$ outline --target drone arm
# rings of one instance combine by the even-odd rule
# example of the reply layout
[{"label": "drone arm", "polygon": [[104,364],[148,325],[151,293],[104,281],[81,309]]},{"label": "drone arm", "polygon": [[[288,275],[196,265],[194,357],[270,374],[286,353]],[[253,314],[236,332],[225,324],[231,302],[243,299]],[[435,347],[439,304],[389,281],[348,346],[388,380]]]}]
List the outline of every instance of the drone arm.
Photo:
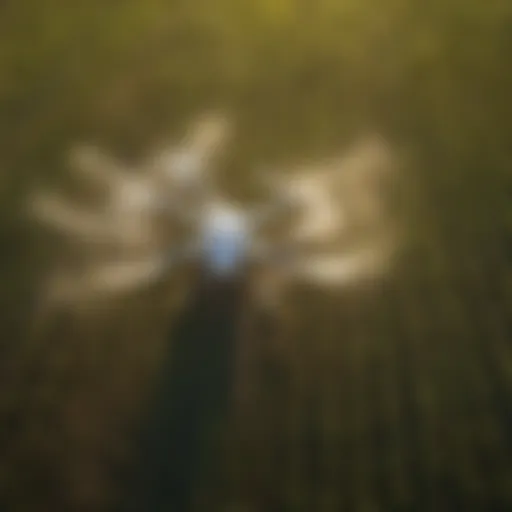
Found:
[{"label": "drone arm", "polygon": [[105,225],[101,220],[95,216],[79,210],[67,204],[58,198],[47,195],[39,195],[34,197],[30,203],[30,213],[35,216],[40,220],[65,233],[81,237],[91,238],[104,236],[106,232]]},{"label": "drone arm", "polygon": [[80,175],[98,183],[116,189],[124,178],[124,174],[117,163],[102,152],[97,148],[92,146],[76,147],[71,153],[70,158],[73,169]]},{"label": "drone arm", "polygon": [[388,247],[365,247],[352,250],[343,255],[326,255],[314,258],[310,261],[304,259],[292,269],[299,278],[312,281],[323,284],[340,286],[360,281],[362,278],[375,276],[382,273],[391,254],[391,249]]},{"label": "drone arm", "polygon": [[58,275],[50,281],[46,296],[66,302],[90,298],[100,295],[120,294],[152,285],[165,278],[174,267],[192,254],[195,249],[190,243],[164,256],[146,258],[141,260],[112,263],[95,268],[77,278],[68,278]]},{"label": "drone arm", "polygon": [[298,205],[292,198],[286,197],[282,197],[277,200],[257,208],[252,212],[251,217],[253,223],[256,229],[261,227],[274,220],[278,220],[283,216],[294,211]]},{"label": "drone arm", "polygon": [[186,205],[184,201],[178,197],[176,197],[170,200],[160,200],[155,203],[154,208],[154,212],[161,213],[167,216],[171,219],[176,220],[184,224],[189,224],[198,220],[198,211]]},{"label": "drone arm", "polygon": [[196,244],[189,243],[181,246],[163,256],[144,260],[140,262],[124,264],[117,264],[106,268],[100,271],[96,275],[96,282],[101,283],[103,277],[110,273],[113,277],[112,282],[113,286],[120,285],[121,287],[125,284],[130,287],[140,284],[155,282],[163,278],[179,264],[188,258],[195,255],[197,250]]},{"label": "drone arm", "polygon": [[286,266],[290,264],[295,264],[299,259],[302,252],[299,247],[292,243],[278,244],[274,244],[267,242],[260,242],[254,245],[252,254],[255,261],[276,266]]}]

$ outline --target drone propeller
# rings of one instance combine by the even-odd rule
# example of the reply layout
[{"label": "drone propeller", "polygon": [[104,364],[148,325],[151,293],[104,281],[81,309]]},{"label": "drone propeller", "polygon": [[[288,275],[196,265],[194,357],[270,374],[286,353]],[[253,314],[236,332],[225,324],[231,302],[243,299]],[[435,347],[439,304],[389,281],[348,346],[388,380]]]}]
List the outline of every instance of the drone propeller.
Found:
[{"label": "drone propeller", "polygon": [[118,296],[156,284],[166,277],[179,265],[197,252],[196,244],[185,244],[163,256],[150,254],[137,258],[132,258],[122,261],[113,261],[99,265],[90,265],[79,272],[58,272],[47,282],[44,294],[47,301],[55,303],[75,303],[79,301],[87,301]]},{"label": "drone propeller", "polygon": [[[33,215],[66,235],[87,252],[85,259],[89,258],[86,270],[75,277],[59,272],[48,287],[57,290],[56,295],[69,297],[129,290],[162,278],[174,266],[160,256],[168,250],[173,229],[186,222],[195,230],[219,230],[218,221],[227,232],[230,227],[211,209],[217,204],[230,210],[229,219],[239,219],[234,233],[221,235],[222,243],[231,243],[231,236],[247,238],[249,252],[246,256],[266,264],[293,280],[340,286],[383,273],[397,248],[396,220],[390,213],[387,186],[393,179],[396,162],[388,146],[381,139],[371,138],[361,141],[340,157],[295,169],[286,174],[265,174],[262,179],[272,187],[273,201],[252,210],[233,208],[216,192],[207,170],[209,161],[221,148],[227,137],[228,125],[226,119],[209,116],[193,125],[182,146],[158,155],[139,169],[128,169],[93,147],[74,152],[75,169],[107,185],[108,195],[101,211],[87,211],[50,194],[40,193],[33,197],[29,205]],[[286,216],[291,224],[288,230],[272,240],[264,235],[269,225]],[[158,233],[156,226],[163,213],[172,233],[165,240]],[[173,253],[187,257],[192,253],[174,237]],[[103,247],[111,247],[107,262]],[[198,237],[211,235],[198,231]],[[215,220],[211,227],[208,221],[210,217]]]},{"label": "drone propeller", "polygon": [[389,199],[386,190],[394,176],[392,169],[397,166],[389,147],[380,139],[373,137],[361,140],[345,155],[313,165],[300,167],[285,174],[267,176],[267,183],[271,185],[277,198],[285,203],[294,205],[295,219],[290,229],[283,236],[282,245],[293,248],[292,256],[282,270],[296,280],[325,285],[338,286],[360,281],[368,276],[375,276],[384,272],[397,247],[396,219],[390,214]]},{"label": "drone propeller", "polygon": [[[39,192],[30,197],[28,203],[29,214],[38,221],[56,230],[80,249],[82,258],[88,260],[85,270],[66,272],[60,267],[48,281],[46,295],[71,301],[75,298],[131,289],[162,278],[173,266],[160,254],[167,251],[173,231],[183,224],[196,222],[202,210],[201,206],[214,196],[213,186],[208,183],[206,171],[210,161],[219,151],[228,133],[228,119],[208,114],[192,124],[183,143],[177,147],[165,150],[138,168],[131,168],[92,145],[76,146],[70,153],[70,163],[75,176],[86,179],[103,188],[107,193],[102,206],[88,209],[74,204],[54,193]],[[156,228],[160,219],[166,222],[166,236],[162,239]],[[198,208],[191,208],[191,192],[200,191]],[[181,246],[170,252],[177,254],[190,254],[189,246]],[[104,261],[107,255],[115,263],[109,264]]]},{"label": "drone propeller", "polygon": [[219,113],[208,113],[201,116],[191,123],[184,139],[178,147],[172,146],[164,148],[151,157],[148,166],[151,174],[164,183],[177,187],[183,192],[192,191],[200,194],[203,198],[213,192],[214,185],[211,174],[214,162],[219,156],[229,140],[231,133],[231,122],[226,116]]}]

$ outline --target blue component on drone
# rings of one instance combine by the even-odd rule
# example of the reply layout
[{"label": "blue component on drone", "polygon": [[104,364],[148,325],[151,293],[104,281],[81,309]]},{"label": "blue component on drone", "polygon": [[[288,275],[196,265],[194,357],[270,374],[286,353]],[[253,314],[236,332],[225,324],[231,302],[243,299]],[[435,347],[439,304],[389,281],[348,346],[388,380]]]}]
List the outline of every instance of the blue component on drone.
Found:
[{"label": "blue component on drone", "polygon": [[244,239],[239,233],[217,232],[211,235],[206,241],[206,263],[209,268],[214,274],[221,275],[226,275],[237,271],[242,265],[245,259],[246,253],[246,244]]},{"label": "blue component on drone", "polygon": [[243,217],[236,212],[228,210],[219,210],[211,212],[204,227],[202,242],[202,253],[205,260],[205,264],[212,273],[216,275],[226,276],[235,273],[242,268],[247,258],[249,233]]}]

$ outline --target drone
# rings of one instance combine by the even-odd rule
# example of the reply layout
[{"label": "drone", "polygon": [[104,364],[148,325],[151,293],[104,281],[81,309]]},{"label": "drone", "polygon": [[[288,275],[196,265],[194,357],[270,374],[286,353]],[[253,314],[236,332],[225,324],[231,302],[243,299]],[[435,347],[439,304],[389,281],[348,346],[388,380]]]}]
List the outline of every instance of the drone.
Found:
[{"label": "drone", "polygon": [[[180,142],[157,150],[141,163],[131,167],[94,146],[80,146],[71,151],[70,163],[76,178],[92,183],[103,194],[99,204],[79,205],[54,192],[37,190],[28,200],[28,210],[33,220],[59,234],[74,251],[79,264],[57,265],[44,287],[45,300],[57,300],[68,304],[122,294],[164,280],[186,262],[195,262],[205,274],[220,282],[241,278],[251,265],[258,265],[288,282],[301,282],[323,287],[344,287],[385,275],[399,246],[398,223],[386,191],[396,178],[397,159],[382,137],[364,137],[339,155],[332,158],[279,170],[256,173],[256,180],[268,192],[269,198],[263,205],[243,205],[218,188],[215,170],[219,158],[233,132],[232,124],[226,115],[204,114],[190,124],[187,134]],[[269,235],[269,227],[282,221],[287,225],[279,234]]]}]

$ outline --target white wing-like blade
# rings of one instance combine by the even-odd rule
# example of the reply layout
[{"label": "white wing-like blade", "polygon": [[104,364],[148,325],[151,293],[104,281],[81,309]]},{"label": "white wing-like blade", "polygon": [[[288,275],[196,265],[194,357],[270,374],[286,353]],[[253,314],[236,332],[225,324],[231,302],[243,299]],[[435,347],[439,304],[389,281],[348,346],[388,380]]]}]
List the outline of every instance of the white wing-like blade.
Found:
[{"label": "white wing-like blade", "polygon": [[143,169],[136,169],[123,164],[106,154],[100,148],[89,146],[77,146],[72,150],[70,159],[73,169],[77,175],[94,181],[103,187],[107,193],[107,206],[111,213],[121,214],[137,214],[152,213],[163,206],[170,196],[157,180]]},{"label": "white wing-like blade", "polygon": [[187,138],[191,147],[195,148],[195,150],[206,158],[212,158],[217,155],[223,150],[232,133],[232,124],[227,114],[220,112],[207,112],[200,116],[191,124]]},{"label": "white wing-like blade", "polygon": [[178,247],[168,255],[150,254],[137,258],[127,258],[123,260],[100,263],[90,263],[85,267],[72,272],[57,272],[51,278],[47,280],[43,295],[49,302],[74,304],[78,301],[114,297],[155,284],[170,274],[175,267],[187,259],[196,255],[198,251],[197,244],[192,242]]},{"label": "white wing-like blade", "polygon": [[231,133],[231,124],[226,115],[219,113],[209,113],[201,116],[191,124],[183,141],[179,144],[164,148],[151,158],[149,165],[154,175],[158,177],[161,181],[181,191],[185,191],[207,195],[213,190],[213,185],[211,173],[214,166],[213,162],[219,155],[226,145]]},{"label": "white wing-like blade", "polygon": [[291,265],[289,275],[296,278],[302,279],[325,286],[336,286],[356,284],[368,279],[377,278],[388,269],[395,250],[396,239],[390,236],[385,240],[381,239],[357,246],[349,248],[344,251],[334,251],[316,254],[308,258],[300,258],[295,265]]},{"label": "white wing-like blade", "polygon": [[396,220],[391,212],[388,188],[395,176],[396,163],[388,146],[380,138],[368,138],[358,143],[346,155],[314,165],[309,165],[287,175],[275,176],[271,178],[278,196],[292,202],[295,206],[295,220],[284,237],[286,245],[293,248],[294,256],[286,264],[286,273],[297,279],[321,284],[342,285],[359,281],[367,276],[376,276],[385,272],[397,247]]},{"label": "white wing-like blade", "polygon": [[120,183],[125,177],[126,167],[98,147],[90,144],[78,145],[72,148],[69,155],[69,162],[72,170],[76,176],[89,180],[109,189],[117,189]]},{"label": "white wing-like blade", "polygon": [[40,193],[33,196],[28,205],[31,216],[59,232],[69,241],[91,248],[116,248],[120,251],[146,248],[157,245],[157,239],[155,231],[155,215],[149,210],[143,212],[139,206],[130,204],[128,200],[123,203],[124,198],[118,197],[116,202],[110,201],[100,210],[86,210],[66,201],[55,194]]},{"label": "white wing-like blade", "polygon": [[105,222],[105,219],[99,214],[84,211],[58,197],[57,195],[48,193],[40,193],[31,197],[28,203],[28,207],[29,213],[37,219],[66,235],[69,235],[87,240],[103,240],[111,234]]},{"label": "white wing-like blade", "polygon": [[71,305],[83,301],[120,296],[156,282],[164,276],[168,268],[161,259],[148,257],[139,261],[112,263],[99,266],[93,266],[80,272],[56,273],[47,281],[42,294],[44,301],[53,304],[66,304]]}]

